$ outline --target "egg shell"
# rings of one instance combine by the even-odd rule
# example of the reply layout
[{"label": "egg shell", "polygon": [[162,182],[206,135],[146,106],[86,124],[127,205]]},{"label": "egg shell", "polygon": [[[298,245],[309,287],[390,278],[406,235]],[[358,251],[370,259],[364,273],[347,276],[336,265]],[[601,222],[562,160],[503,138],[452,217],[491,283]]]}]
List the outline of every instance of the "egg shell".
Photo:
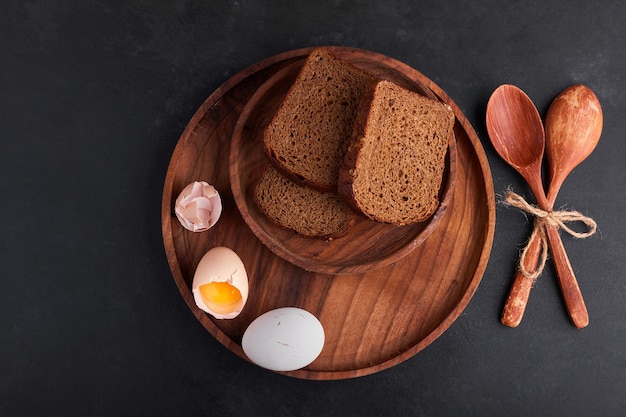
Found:
[{"label": "egg shell", "polygon": [[242,340],[242,347],[245,353],[250,360],[261,367],[275,371],[289,371],[302,368],[313,362],[320,354],[324,346],[325,336],[323,327],[319,320],[311,313],[303,309],[292,307],[284,307],[269,311],[256,318],[248,327],[244,333]]},{"label": "egg shell", "polygon": [[[249,287],[247,273],[244,264],[238,255],[232,250],[226,247],[215,247],[208,251],[201,259],[196,269],[192,283],[192,292],[196,303],[199,308],[219,319],[231,319],[237,317],[244,307],[248,297]],[[242,297],[242,301],[234,311],[224,314],[216,312],[206,305],[201,295],[199,287],[212,282],[228,282],[239,290]]]},{"label": "egg shell", "polygon": [[221,198],[215,187],[204,181],[196,181],[187,185],[180,193],[175,202],[174,210],[176,216],[183,227],[193,232],[202,232],[207,230],[214,226],[220,217],[222,210],[222,205]]}]

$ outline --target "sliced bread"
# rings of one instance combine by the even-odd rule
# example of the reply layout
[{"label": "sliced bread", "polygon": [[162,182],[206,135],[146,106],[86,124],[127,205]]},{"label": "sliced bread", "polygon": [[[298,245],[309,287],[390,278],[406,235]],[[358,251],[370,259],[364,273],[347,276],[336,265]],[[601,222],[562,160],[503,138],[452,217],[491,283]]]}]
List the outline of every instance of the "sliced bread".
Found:
[{"label": "sliced bread", "polygon": [[254,195],[256,203],[263,213],[275,223],[284,228],[292,230],[304,237],[316,237],[329,239],[338,237],[344,234],[354,222],[355,214],[341,201],[336,193],[324,193],[296,184],[284,176],[272,166],[268,165],[256,186]]},{"label": "sliced bread", "polygon": [[410,224],[425,220],[435,212],[439,204],[439,191],[441,187],[449,138],[452,133],[455,117],[450,107],[437,101],[405,89],[389,81],[381,80],[371,85],[363,99],[355,125],[354,134],[340,171],[338,191],[343,200],[355,210],[376,221],[398,225]]},{"label": "sliced bread", "polygon": [[374,80],[373,76],[342,60],[323,48],[318,48],[311,52],[272,120],[264,131],[263,140],[265,152],[273,164],[293,181],[323,191],[336,192],[339,170],[351,136],[359,102],[367,84]]}]

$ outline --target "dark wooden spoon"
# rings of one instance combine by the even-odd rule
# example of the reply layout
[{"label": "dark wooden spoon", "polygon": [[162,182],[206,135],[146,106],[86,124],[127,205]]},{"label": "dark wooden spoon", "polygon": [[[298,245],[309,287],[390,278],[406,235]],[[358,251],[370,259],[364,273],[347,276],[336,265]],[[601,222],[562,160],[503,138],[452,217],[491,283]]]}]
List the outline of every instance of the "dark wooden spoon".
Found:
[{"label": "dark wooden spoon", "polygon": [[[524,178],[530,187],[540,208],[549,212],[553,208],[547,199],[542,185],[541,168],[545,145],[545,136],[542,122],[535,105],[523,91],[513,85],[502,85],[495,90],[488,103],[486,119],[489,136],[498,154]],[[588,315],[584,301],[557,229],[547,224],[546,229],[554,262],[561,287],[567,289],[563,295],[568,312],[575,326],[579,328],[588,325]],[[532,281],[527,279],[531,283],[525,283],[525,294],[510,293],[506,305],[510,307],[507,311],[512,311],[521,318],[525,308]],[[503,323],[509,325],[508,317],[503,317]]]},{"label": "dark wooden spoon", "polygon": [[486,122],[489,136],[498,154],[524,178],[530,187],[539,205],[548,206],[542,183],[541,168],[545,145],[545,136],[543,124],[536,108],[532,102],[523,91],[512,85],[505,84],[497,88],[492,94],[487,105]]}]

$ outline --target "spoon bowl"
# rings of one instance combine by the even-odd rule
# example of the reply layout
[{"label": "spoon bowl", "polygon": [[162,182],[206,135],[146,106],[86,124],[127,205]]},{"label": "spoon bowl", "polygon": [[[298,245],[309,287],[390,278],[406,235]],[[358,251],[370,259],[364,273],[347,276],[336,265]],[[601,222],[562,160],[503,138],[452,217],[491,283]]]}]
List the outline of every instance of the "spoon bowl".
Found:
[{"label": "spoon bowl", "polygon": [[545,134],[540,115],[529,97],[519,88],[508,83],[497,88],[492,94],[487,104],[486,121],[488,133],[496,152],[524,178],[531,188],[540,205],[544,202],[541,196],[545,194],[542,184],[541,175],[541,167],[545,145]]},{"label": "spoon bowl", "polygon": [[550,183],[547,198],[552,208],[559,190],[565,179],[573,170],[577,166],[590,155],[598,143],[601,135],[603,124],[603,113],[599,100],[592,90],[580,83],[569,87],[561,92],[553,101],[546,116],[545,128],[546,134],[546,154],[548,163]]}]

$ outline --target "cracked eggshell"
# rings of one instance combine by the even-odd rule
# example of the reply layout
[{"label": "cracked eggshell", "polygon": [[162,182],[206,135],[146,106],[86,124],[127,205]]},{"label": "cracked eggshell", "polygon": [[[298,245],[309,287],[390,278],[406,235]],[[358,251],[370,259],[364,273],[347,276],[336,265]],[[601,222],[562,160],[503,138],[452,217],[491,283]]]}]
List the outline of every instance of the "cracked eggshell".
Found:
[{"label": "cracked eggshell", "polygon": [[[215,247],[208,251],[202,258],[196,268],[192,283],[192,292],[197,306],[204,311],[219,319],[232,319],[239,315],[246,303],[248,296],[249,287],[247,273],[244,264],[238,255],[232,250],[226,247]],[[224,282],[229,284],[236,288],[240,293],[241,297],[238,301],[226,307],[217,308],[211,305],[210,301],[205,298],[200,290],[200,287],[215,282]]]},{"label": "cracked eggshell", "polygon": [[284,307],[269,311],[256,318],[248,327],[244,333],[242,340],[242,348],[250,360],[261,367],[275,371],[289,371],[302,368],[313,362],[319,355],[323,349],[325,338],[324,330],[320,322],[314,315],[303,309],[292,307]]},{"label": "cracked eggshell", "polygon": [[220,196],[217,190],[211,185],[203,181],[196,181],[187,185],[180,193],[175,202],[174,212],[176,216],[183,227],[193,232],[203,232],[214,226],[220,217],[222,210],[222,204]]}]

